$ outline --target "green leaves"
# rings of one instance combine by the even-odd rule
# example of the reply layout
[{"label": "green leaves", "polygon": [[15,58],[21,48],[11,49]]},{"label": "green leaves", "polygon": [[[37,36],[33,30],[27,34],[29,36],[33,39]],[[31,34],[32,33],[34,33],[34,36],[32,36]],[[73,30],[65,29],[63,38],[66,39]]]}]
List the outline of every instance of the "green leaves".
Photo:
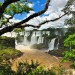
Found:
[{"label": "green leaves", "polygon": [[67,37],[64,41],[64,46],[69,47],[71,45],[69,44],[74,45],[75,45],[75,34],[71,35],[69,35],[68,38]]},{"label": "green leaves", "polygon": [[[16,2],[8,5],[8,6],[5,10],[3,16],[1,18],[0,23],[0,27],[2,27],[4,25],[8,26],[12,24],[13,23],[8,20],[10,19],[6,19],[10,17],[5,17],[4,14],[8,15],[12,17],[11,19],[15,16],[13,15],[20,14],[21,14],[25,12],[27,13],[31,10],[33,9],[28,6],[29,1],[28,3],[27,0],[20,0]],[[0,2],[0,6],[2,6],[2,4],[4,3]],[[6,0],[3,2],[7,1],[9,0]]]},{"label": "green leaves", "polygon": [[[75,69],[75,35],[74,31],[70,32],[71,35],[68,36],[64,41],[64,46],[69,47],[70,47],[70,52],[69,50],[63,53],[64,56],[62,60],[64,62],[69,61],[73,62],[72,63],[71,67]],[[70,30],[69,29],[69,31],[70,31]]]},{"label": "green leaves", "polygon": [[65,59],[71,61],[75,61],[75,49],[74,49],[70,51],[66,51],[62,54],[65,55],[64,58]]},{"label": "green leaves", "polygon": [[2,6],[2,2],[0,2],[0,8]]},{"label": "green leaves", "polygon": [[67,6],[72,5],[75,0],[70,0],[67,2]]},{"label": "green leaves", "polygon": [[18,33],[23,31],[24,30],[20,28],[16,28],[15,27],[14,32]]},{"label": "green leaves", "polygon": [[13,3],[8,6],[5,11],[5,14],[12,15],[16,14],[20,14],[24,12],[28,12],[27,13],[31,10],[33,9],[31,8],[25,3],[16,2],[18,3]]},{"label": "green leaves", "polygon": [[74,68],[75,68],[75,49],[70,50],[72,51],[65,51],[63,54],[64,56],[62,60],[64,62],[69,61],[73,62],[72,63],[71,67]]},{"label": "green leaves", "polygon": [[75,23],[75,17],[71,17],[73,18],[67,19],[65,20],[65,24],[74,25]]},{"label": "green leaves", "polygon": [[71,6],[74,6],[75,9],[75,0],[68,0],[68,1],[64,9],[64,12],[66,12],[66,11],[70,13],[68,14],[72,14],[72,17],[71,18],[66,20],[65,23],[65,24],[74,25],[75,23],[75,11],[73,10],[72,10]]}]

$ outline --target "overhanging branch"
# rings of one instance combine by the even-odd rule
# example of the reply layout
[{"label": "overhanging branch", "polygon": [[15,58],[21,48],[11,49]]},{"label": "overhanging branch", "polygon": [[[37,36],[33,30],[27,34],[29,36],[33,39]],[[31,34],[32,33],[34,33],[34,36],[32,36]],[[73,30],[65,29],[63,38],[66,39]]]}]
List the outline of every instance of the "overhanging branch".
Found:
[{"label": "overhanging branch", "polygon": [[[16,23],[10,26],[6,27],[0,30],[0,35],[1,35],[7,32],[11,32],[14,28],[16,28],[24,23],[28,22],[29,20],[31,20],[32,18],[36,17],[46,12],[46,10],[48,9],[48,6],[51,0],[47,0],[44,10],[38,12],[31,15],[25,19],[20,22]],[[9,0],[12,1],[12,0]],[[6,5],[7,6],[8,4]],[[5,9],[6,7],[4,8]],[[2,14],[3,12],[1,13]],[[14,1],[14,0],[13,1]],[[18,1],[18,0],[17,0]]]},{"label": "overhanging branch", "polygon": [[35,17],[39,16],[40,15],[41,15],[47,11],[48,7],[49,4],[51,0],[47,0],[44,10],[40,11],[37,13],[35,13],[31,15],[25,19],[20,22],[16,23],[15,25],[17,26],[27,22]]},{"label": "overhanging branch", "polygon": [[4,11],[8,5],[14,2],[20,1],[18,0],[6,0],[0,8],[0,20],[2,16],[4,12]]},{"label": "overhanging branch", "polygon": [[53,22],[58,20],[64,16],[67,15],[68,12],[66,13],[61,16],[59,16],[59,17],[52,20],[48,20],[44,21],[41,23],[37,25],[25,24],[19,26],[16,28],[21,28],[28,27],[39,28],[44,24],[49,22]]}]

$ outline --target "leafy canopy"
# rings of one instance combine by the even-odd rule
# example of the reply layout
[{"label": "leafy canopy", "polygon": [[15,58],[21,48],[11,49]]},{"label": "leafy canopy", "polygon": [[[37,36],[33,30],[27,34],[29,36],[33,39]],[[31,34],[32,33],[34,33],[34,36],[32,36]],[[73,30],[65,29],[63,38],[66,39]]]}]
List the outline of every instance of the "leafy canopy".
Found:
[{"label": "leafy canopy", "polygon": [[65,23],[65,24],[74,25],[75,23],[75,0],[69,0],[66,5],[64,9],[64,11],[69,11],[69,14],[72,14],[72,17],[71,18],[66,20]]},{"label": "leafy canopy", "polygon": [[[28,5],[30,2],[27,1],[25,0],[20,0],[18,2],[15,2],[8,5],[7,8],[5,10],[3,15],[0,21],[0,26],[2,26],[2,25],[8,25],[9,22],[8,22],[8,19],[4,16],[6,14],[6,15],[9,15],[10,17],[13,18],[15,14],[21,14],[25,12],[28,13],[31,10],[33,9],[29,7]],[[3,3],[2,2],[0,2],[0,8],[2,6]],[[4,0],[4,1],[7,1],[7,0]],[[11,23],[9,25],[11,25]],[[8,23],[7,22],[8,22]]]},{"label": "leafy canopy", "polygon": [[11,16],[15,14],[19,14],[24,12],[28,12],[27,13],[31,10],[33,9],[29,7],[27,2],[24,3],[20,2],[16,2],[18,3],[13,3],[8,6],[5,11],[5,14],[11,15]]},{"label": "leafy canopy", "polygon": [[75,45],[75,34],[71,35],[69,35],[69,37],[64,40],[64,46],[69,47],[71,42],[71,45]]}]

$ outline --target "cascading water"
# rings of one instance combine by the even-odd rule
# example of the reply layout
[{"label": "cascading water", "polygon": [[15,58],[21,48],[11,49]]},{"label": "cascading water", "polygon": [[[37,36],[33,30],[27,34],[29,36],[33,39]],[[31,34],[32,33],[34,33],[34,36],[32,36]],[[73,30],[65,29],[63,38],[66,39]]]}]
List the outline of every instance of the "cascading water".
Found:
[{"label": "cascading water", "polygon": [[48,50],[54,50],[55,48],[54,49],[55,39],[57,38],[53,38],[49,44],[49,46]]},{"label": "cascading water", "polygon": [[33,44],[37,44],[37,39],[36,32],[33,32],[32,37],[31,35],[31,40],[30,44],[33,45]]},{"label": "cascading water", "polygon": [[[21,40],[22,38],[22,42],[17,42],[16,40],[16,45],[20,44],[21,45],[27,46],[31,46],[35,44],[37,47],[38,43],[40,45],[42,45],[42,47],[43,47],[48,50],[57,50],[59,45],[59,38],[57,38],[58,35],[56,34],[53,35],[53,32],[52,35],[50,31],[25,31],[25,32],[21,34],[22,35],[18,37],[24,37],[19,39]],[[57,35],[56,38],[53,38],[50,42],[50,38],[49,40],[50,36],[54,36],[55,35]],[[48,38],[48,39],[47,40],[47,38]],[[39,46],[39,47],[40,47],[40,46]]]},{"label": "cascading water", "polygon": [[[33,31],[31,35],[29,31],[25,31],[25,33],[24,33],[24,38],[22,43],[19,43],[25,46],[31,45],[30,46],[34,44],[45,44],[45,42],[46,42],[47,45],[48,45],[48,43],[49,43],[49,47],[48,50],[54,50],[55,48],[54,48],[55,40],[56,38],[53,38],[50,43],[47,40],[45,40],[45,42],[44,42],[44,39],[46,39],[46,38],[44,38],[45,36],[42,36],[43,34],[46,35],[47,34],[48,37],[50,33],[49,31],[43,31],[42,33],[41,31],[34,31],[34,32]],[[30,41],[27,39],[29,35],[30,36]],[[38,40],[37,37],[38,37]],[[57,46],[58,46],[58,45]],[[58,47],[57,48],[58,48]]]},{"label": "cascading water", "polygon": [[29,41],[28,43],[27,36],[24,36],[24,40],[23,43],[24,45],[28,45]]},{"label": "cascading water", "polygon": [[41,36],[39,36],[38,40],[38,44],[43,43],[43,39],[45,39]]},{"label": "cascading water", "polygon": [[27,39],[28,35],[29,37],[29,32],[25,32],[24,35],[24,39],[22,43],[22,44],[26,46],[30,43],[29,42]]},{"label": "cascading water", "polygon": [[50,34],[50,31],[46,31],[46,33],[49,37]]},{"label": "cascading water", "polygon": [[59,46],[59,39],[57,39],[57,43],[55,45],[55,50],[58,50]]}]

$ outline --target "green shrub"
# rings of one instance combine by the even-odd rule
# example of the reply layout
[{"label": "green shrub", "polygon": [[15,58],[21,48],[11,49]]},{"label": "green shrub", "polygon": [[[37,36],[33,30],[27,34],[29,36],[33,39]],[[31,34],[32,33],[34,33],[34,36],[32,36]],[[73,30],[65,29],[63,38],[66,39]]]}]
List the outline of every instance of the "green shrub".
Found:
[{"label": "green shrub", "polygon": [[22,53],[19,51],[13,48],[8,48],[6,49],[0,50],[0,61],[12,59],[11,58],[13,59],[21,55]]},{"label": "green shrub", "polygon": [[18,69],[17,72],[12,71],[10,64],[0,64],[0,75],[57,75],[53,72],[55,71],[49,70],[47,71],[42,68],[43,67],[38,67],[38,65],[31,63],[33,64],[23,63],[19,63]]},{"label": "green shrub", "polygon": [[0,46],[0,50],[5,49],[8,47],[2,45],[1,43]]},{"label": "green shrub", "polygon": [[15,48],[15,38],[8,37],[4,36],[0,36],[0,50],[10,47],[13,48]]},{"label": "green shrub", "polygon": [[11,66],[8,64],[0,64],[0,75],[15,75],[15,72],[11,70]]},{"label": "green shrub", "polygon": [[18,69],[16,75],[56,75],[53,70],[44,70],[43,67],[39,67],[39,63],[38,62],[34,63],[33,60],[31,64],[27,63],[29,62],[23,63],[19,63]]},{"label": "green shrub", "polygon": [[75,49],[70,50],[72,51],[66,51],[63,53],[64,57],[63,57],[62,61],[66,62],[67,61],[71,61],[72,63],[71,67],[74,68],[75,68]]},{"label": "green shrub", "polygon": [[0,75],[68,75],[65,70],[66,69],[61,68],[61,66],[59,67],[54,67],[51,69],[46,70],[42,67],[39,67],[39,63],[38,62],[34,63],[33,60],[31,64],[30,64],[27,62],[19,63],[18,68],[17,66],[17,71],[16,72],[11,69],[11,65],[9,63],[5,64],[0,64]]}]

